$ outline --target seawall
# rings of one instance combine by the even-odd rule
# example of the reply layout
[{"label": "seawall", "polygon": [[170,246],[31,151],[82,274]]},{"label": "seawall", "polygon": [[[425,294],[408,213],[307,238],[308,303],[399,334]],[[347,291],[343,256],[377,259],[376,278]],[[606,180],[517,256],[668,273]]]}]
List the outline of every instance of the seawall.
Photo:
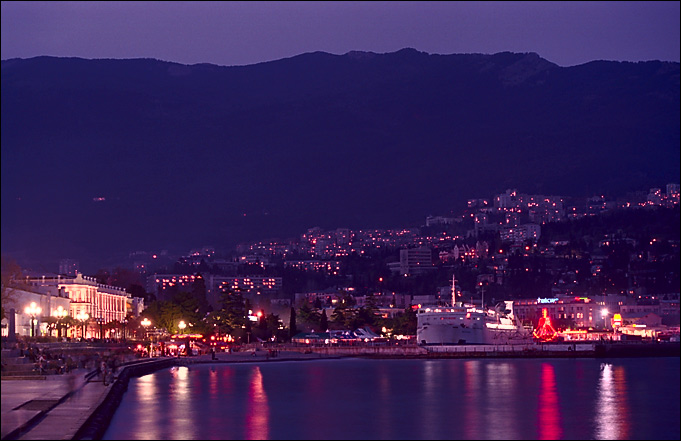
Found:
[{"label": "seawall", "polygon": [[175,365],[177,360],[173,358],[164,358],[141,361],[131,364],[123,366],[119,372],[117,378],[112,385],[108,393],[102,401],[80,429],[76,433],[73,439],[80,440],[94,440],[102,438],[127,389],[130,378],[145,375]]}]

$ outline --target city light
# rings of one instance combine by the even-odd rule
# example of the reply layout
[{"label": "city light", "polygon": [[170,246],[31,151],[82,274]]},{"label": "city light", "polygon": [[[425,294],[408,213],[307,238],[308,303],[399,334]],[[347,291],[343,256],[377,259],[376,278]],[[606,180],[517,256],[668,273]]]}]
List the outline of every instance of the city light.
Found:
[{"label": "city light", "polygon": [[80,321],[82,325],[82,333],[81,338],[84,339],[86,338],[86,324],[90,317],[88,313],[79,313],[76,315],[76,319]]},{"label": "city light", "polygon": [[30,305],[25,308],[24,312],[32,318],[30,319],[31,325],[31,337],[35,337],[35,325],[37,321],[36,318],[42,311],[41,307],[36,304],[35,302],[31,302]]},{"label": "city light", "polygon": [[141,324],[144,328],[144,338],[146,339],[148,335],[147,331],[149,326],[151,325],[151,321],[147,318],[145,317],[141,322]]},{"label": "city light", "polygon": [[68,314],[68,313],[61,305],[53,312],[53,316],[57,319],[57,324],[58,336],[61,340],[62,334],[62,326],[61,322]]}]

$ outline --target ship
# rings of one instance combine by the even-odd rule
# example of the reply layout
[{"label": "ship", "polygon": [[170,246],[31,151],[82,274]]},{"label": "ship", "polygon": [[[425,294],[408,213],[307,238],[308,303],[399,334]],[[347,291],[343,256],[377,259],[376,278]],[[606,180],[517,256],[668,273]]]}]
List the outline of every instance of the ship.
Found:
[{"label": "ship", "polygon": [[493,309],[483,308],[474,305],[456,301],[456,293],[455,278],[452,278],[452,300],[451,305],[442,306],[432,305],[419,306],[417,314],[417,342],[422,345],[442,345],[487,344],[492,345],[505,344],[527,344],[533,342],[532,327],[522,325],[514,313],[512,301],[499,302]]}]

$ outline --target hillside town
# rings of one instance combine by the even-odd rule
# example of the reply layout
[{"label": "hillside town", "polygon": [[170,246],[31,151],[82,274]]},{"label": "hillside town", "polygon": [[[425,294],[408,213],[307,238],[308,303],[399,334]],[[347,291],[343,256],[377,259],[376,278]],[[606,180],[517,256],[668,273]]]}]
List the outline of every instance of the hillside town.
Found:
[{"label": "hillside town", "polygon": [[[454,297],[487,309],[502,301],[514,300],[517,317],[527,326],[536,326],[545,308],[556,327],[563,331],[613,330],[651,340],[679,334],[679,184],[668,184],[665,189],[656,188],[614,199],[598,196],[584,199],[521,193],[512,188],[486,199],[470,199],[458,214],[428,216],[422,226],[391,229],[310,228],[295,239],[243,243],[230,252],[220,252],[207,245],[177,257],[164,252],[133,251],[125,263],[87,276],[81,273],[77,259],[63,259],[55,273],[41,274],[3,260],[3,310],[2,333],[37,337],[119,339],[129,335],[170,335],[180,332],[177,319],[183,318],[193,333],[229,336],[230,341],[261,340],[289,340],[293,328],[303,332],[367,329],[378,337],[414,334],[414,312],[422,305],[448,305]],[[223,317],[237,311],[245,322]]]}]

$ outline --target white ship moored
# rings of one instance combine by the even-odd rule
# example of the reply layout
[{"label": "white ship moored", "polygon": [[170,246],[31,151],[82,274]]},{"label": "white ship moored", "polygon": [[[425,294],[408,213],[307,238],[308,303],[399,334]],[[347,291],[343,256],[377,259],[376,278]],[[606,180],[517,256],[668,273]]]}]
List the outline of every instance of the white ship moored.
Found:
[{"label": "white ship moored", "polygon": [[472,305],[455,301],[455,283],[453,279],[452,290],[452,306],[424,306],[419,308],[417,316],[417,343],[427,345],[476,344],[526,344],[532,342],[532,329],[521,325],[514,314],[512,301],[505,301],[498,304],[493,311],[481,309]]}]

